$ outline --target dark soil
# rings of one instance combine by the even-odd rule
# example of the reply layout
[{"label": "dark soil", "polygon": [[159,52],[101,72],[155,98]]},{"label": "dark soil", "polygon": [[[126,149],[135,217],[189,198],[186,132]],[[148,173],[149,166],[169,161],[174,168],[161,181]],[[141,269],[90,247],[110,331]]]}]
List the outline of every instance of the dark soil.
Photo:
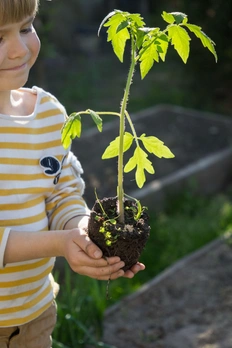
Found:
[{"label": "dark soil", "polygon": [[125,220],[123,224],[118,221],[117,204],[117,197],[111,197],[98,201],[96,201],[91,213],[88,228],[88,232],[89,236],[100,248],[102,250],[105,257],[118,256],[125,262],[124,271],[128,270],[138,261],[148,239],[150,231],[150,227],[148,223],[149,218],[147,212],[143,211],[139,219],[135,218],[137,211],[137,203],[126,199],[124,204],[125,212]]},{"label": "dark soil", "polygon": [[232,255],[231,240],[227,241],[223,240],[216,240],[200,250],[181,260],[148,283],[138,292],[126,298],[106,311],[104,322],[104,343],[108,343],[117,348],[232,348],[232,342]]}]

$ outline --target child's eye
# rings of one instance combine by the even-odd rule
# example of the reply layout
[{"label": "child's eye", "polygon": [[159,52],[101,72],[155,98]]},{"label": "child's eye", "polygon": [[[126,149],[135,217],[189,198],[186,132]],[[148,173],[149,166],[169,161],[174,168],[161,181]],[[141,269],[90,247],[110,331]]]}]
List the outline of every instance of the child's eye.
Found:
[{"label": "child's eye", "polygon": [[30,26],[30,27],[22,29],[21,32],[22,34],[26,34],[32,32],[32,26]]}]

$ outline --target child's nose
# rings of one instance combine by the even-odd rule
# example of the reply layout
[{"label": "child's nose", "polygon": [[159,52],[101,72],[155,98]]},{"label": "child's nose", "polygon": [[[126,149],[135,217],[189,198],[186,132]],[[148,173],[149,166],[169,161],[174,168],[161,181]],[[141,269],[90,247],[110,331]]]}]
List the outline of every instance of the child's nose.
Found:
[{"label": "child's nose", "polygon": [[10,59],[21,58],[27,55],[28,51],[28,48],[25,41],[24,40],[21,36],[18,36],[12,40],[10,44],[10,46],[8,52],[8,58]]}]

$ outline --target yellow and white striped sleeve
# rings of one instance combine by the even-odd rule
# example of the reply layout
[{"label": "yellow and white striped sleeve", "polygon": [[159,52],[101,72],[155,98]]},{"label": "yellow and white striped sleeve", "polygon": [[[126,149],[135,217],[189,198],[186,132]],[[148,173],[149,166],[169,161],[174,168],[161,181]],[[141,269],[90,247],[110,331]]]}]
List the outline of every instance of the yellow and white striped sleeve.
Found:
[{"label": "yellow and white striped sleeve", "polygon": [[10,228],[8,228],[0,227],[0,269],[4,268],[4,255],[6,246],[10,231]]},{"label": "yellow and white striped sleeve", "polygon": [[83,172],[80,162],[77,159],[72,152],[69,152],[67,157],[64,162],[63,168],[60,177],[59,182],[56,186],[56,189],[46,202],[46,209],[48,214],[49,224],[50,229],[62,230],[67,222],[71,219],[76,216],[80,216],[89,215],[90,213],[83,196],[85,185],[81,175]]}]

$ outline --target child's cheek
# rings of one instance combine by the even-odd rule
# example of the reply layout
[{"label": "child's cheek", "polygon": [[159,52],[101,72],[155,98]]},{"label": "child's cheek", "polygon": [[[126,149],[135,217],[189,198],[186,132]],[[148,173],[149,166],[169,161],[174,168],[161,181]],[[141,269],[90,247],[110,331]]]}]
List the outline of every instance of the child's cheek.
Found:
[{"label": "child's cheek", "polygon": [[40,51],[41,44],[39,39],[35,31],[32,35],[33,35],[33,36],[30,43],[31,59],[31,65],[32,67],[35,62],[37,58]]}]

